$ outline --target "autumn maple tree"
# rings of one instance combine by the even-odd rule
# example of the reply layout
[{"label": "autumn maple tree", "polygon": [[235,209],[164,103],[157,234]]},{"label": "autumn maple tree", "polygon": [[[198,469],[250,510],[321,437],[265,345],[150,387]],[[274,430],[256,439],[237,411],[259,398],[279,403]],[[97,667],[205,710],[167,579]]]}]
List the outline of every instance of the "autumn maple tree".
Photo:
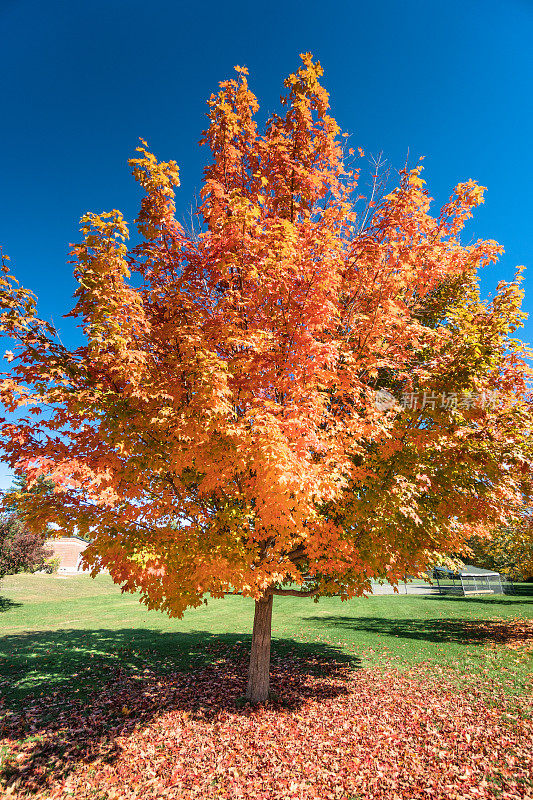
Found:
[{"label": "autumn maple tree", "polygon": [[484,195],[472,179],[459,185],[437,216],[432,214],[420,167],[401,170],[396,188],[365,206],[358,187],[358,159],[330,113],[320,65],[305,53],[299,70],[287,79],[280,113],[272,114],[260,132],[254,116],[259,108],[242,67],[208,102],[209,125],[201,141],[213,154],[205,172],[196,232],[187,230],[176,218],[175,189],[179,184],[177,163],[157,161],[143,141],[130,165],[144,193],[136,224],[140,243],[128,250],[129,228],[119,211],[82,217],[83,242],[73,248],[78,299],[71,314],[80,320],[87,344],[67,350],[50,325],[38,319],[33,295],[18,285],[4,263],[2,330],[15,341],[1,386],[1,398],[9,412],[2,424],[3,457],[32,483],[44,477],[55,484],[54,493],[27,492],[18,499],[27,523],[38,529],[51,522],[94,538],[84,557],[95,571],[104,566],[125,591],[138,591],[145,604],[178,616],[205,597],[237,592],[256,600],[248,694],[255,703],[268,697],[271,612],[275,594],[361,596],[375,576],[395,583],[406,574],[417,574],[439,555],[458,551],[467,538],[522,518],[531,476],[529,352],[512,334],[522,321],[520,280],[500,284],[492,302],[481,301],[477,278],[478,268],[497,260],[502,248],[492,240],[462,245],[459,233]]}]

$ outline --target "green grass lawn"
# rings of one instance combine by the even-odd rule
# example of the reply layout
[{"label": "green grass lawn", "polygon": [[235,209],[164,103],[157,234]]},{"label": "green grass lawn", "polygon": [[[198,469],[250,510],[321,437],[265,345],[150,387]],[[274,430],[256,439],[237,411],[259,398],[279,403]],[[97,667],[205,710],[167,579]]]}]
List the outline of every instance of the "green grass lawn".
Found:
[{"label": "green grass lawn", "polygon": [[[5,577],[0,587],[0,686],[8,708],[15,707],[27,694],[47,694],[59,691],[79,696],[120,667],[132,673],[190,670],[218,661],[220,653],[249,646],[254,602],[237,596],[208,602],[206,606],[188,611],[180,621],[143,607],[135,595],[123,595],[108,577],[27,575]],[[454,670],[459,675],[485,676],[511,692],[522,692],[530,679],[532,655],[522,648],[512,649],[513,629],[498,629],[498,620],[533,619],[533,585],[521,585],[516,596],[490,595],[465,599],[434,596],[377,596],[344,602],[337,598],[326,598],[317,603],[307,599],[275,597],[273,627],[273,653],[282,656],[328,656],[357,666],[407,667],[424,661]],[[494,630],[499,630],[500,644],[493,645]]]}]

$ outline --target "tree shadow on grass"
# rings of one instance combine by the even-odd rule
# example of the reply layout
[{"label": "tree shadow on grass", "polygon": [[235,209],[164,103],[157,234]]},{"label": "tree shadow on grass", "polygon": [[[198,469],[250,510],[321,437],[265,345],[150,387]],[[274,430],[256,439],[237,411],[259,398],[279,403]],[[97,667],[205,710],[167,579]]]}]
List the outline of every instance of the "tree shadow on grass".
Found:
[{"label": "tree shadow on grass", "polygon": [[524,597],[533,597],[533,583],[515,583],[513,586],[513,593],[509,596]]},{"label": "tree shadow on grass", "polygon": [[417,619],[396,619],[377,617],[365,617],[359,618],[344,616],[330,616],[328,617],[306,617],[309,622],[334,626],[336,628],[346,628],[351,630],[409,639],[422,640],[439,643],[449,642],[465,644],[482,644],[487,643],[510,644],[516,642],[533,641],[533,623],[519,626],[512,620],[492,620],[488,619],[466,620],[448,620],[439,618]]},{"label": "tree shadow on grass", "polygon": [[[206,631],[168,632],[133,628],[116,630],[62,630],[5,636],[0,641],[0,690],[4,695],[0,705],[0,738],[24,743],[22,760],[8,757],[0,777],[0,785],[39,796],[53,781],[65,778],[81,762],[112,762],[118,754],[117,737],[124,736],[167,712],[187,712],[191,717],[214,723],[219,712],[250,714],[253,710],[241,701],[245,691],[250,637],[233,634],[215,635]],[[345,682],[360,661],[324,643],[302,643],[287,638],[273,641],[271,678],[272,704],[280,709],[297,708],[308,699],[335,697],[347,693]]]},{"label": "tree shadow on grass", "polygon": [[13,608],[21,606],[23,604],[14,601],[9,598],[0,595],[0,613],[7,611]]},{"label": "tree shadow on grass", "polygon": [[480,596],[448,595],[442,595],[438,594],[432,595],[422,595],[423,599],[426,600],[473,604],[486,606],[505,605],[512,607],[513,603],[518,603],[522,605],[528,605],[533,604],[533,592],[527,588],[525,591],[517,590],[512,594],[499,594],[487,596]]}]

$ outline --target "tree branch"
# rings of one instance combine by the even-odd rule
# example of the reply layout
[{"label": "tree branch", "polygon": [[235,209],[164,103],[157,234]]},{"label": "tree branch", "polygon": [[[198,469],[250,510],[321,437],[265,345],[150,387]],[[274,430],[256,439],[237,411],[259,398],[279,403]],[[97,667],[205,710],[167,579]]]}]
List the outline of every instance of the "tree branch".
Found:
[{"label": "tree branch", "polygon": [[272,594],[280,596],[310,597],[316,593],[316,589],[312,590],[302,591],[290,589],[279,589],[273,588],[271,590]]},{"label": "tree branch", "polygon": [[305,544],[301,544],[289,552],[283,552],[283,556],[296,565],[307,557],[306,548]]}]

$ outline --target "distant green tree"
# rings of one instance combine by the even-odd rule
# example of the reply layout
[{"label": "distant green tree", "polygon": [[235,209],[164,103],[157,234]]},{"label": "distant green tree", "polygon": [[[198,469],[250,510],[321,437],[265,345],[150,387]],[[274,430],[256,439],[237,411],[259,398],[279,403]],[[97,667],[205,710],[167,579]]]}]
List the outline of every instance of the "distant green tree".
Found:
[{"label": "distant green tree", "polygon": [[[3,506],[8,512],[13,514],[24,523],[31,525],[32,517],[28,514],[29,498],[39,497],[42,503],[53,502],[54,490],[54,481],[44,476],[40,476],[29,489],[28,486],[28,479],[26,474],[22,472],[15,476],[11,486],[5,495],[4,499]],[[91,533],[83,532],[77,532],[76,535],[80,538],[88,542],[92,541]],[[51,529],[47,533],[52,536],[55,530]]]},{"label": "distant green tree", "polygon": [[533,578],[533,540],[530,530],[526,525],[513,527],[500,527],[496,529],[490,539],[475,537],[468,541],[468,545],[471,551],[476,565],[502,573],[511,579],[521,581]]},{"label": "distant green tree", "polygon": [[54,482],[43,476],[39,477],[35,483],[28,489],[28,478],[24,472],[15,475],[11,486],[6,493],[4,500],[4,506],[8,511],[19,515],[23,513],[24,503],[21,502],[22,498],[28,494],[35,495],[40,495],[44,497],[52,495],[54,488]]}]

